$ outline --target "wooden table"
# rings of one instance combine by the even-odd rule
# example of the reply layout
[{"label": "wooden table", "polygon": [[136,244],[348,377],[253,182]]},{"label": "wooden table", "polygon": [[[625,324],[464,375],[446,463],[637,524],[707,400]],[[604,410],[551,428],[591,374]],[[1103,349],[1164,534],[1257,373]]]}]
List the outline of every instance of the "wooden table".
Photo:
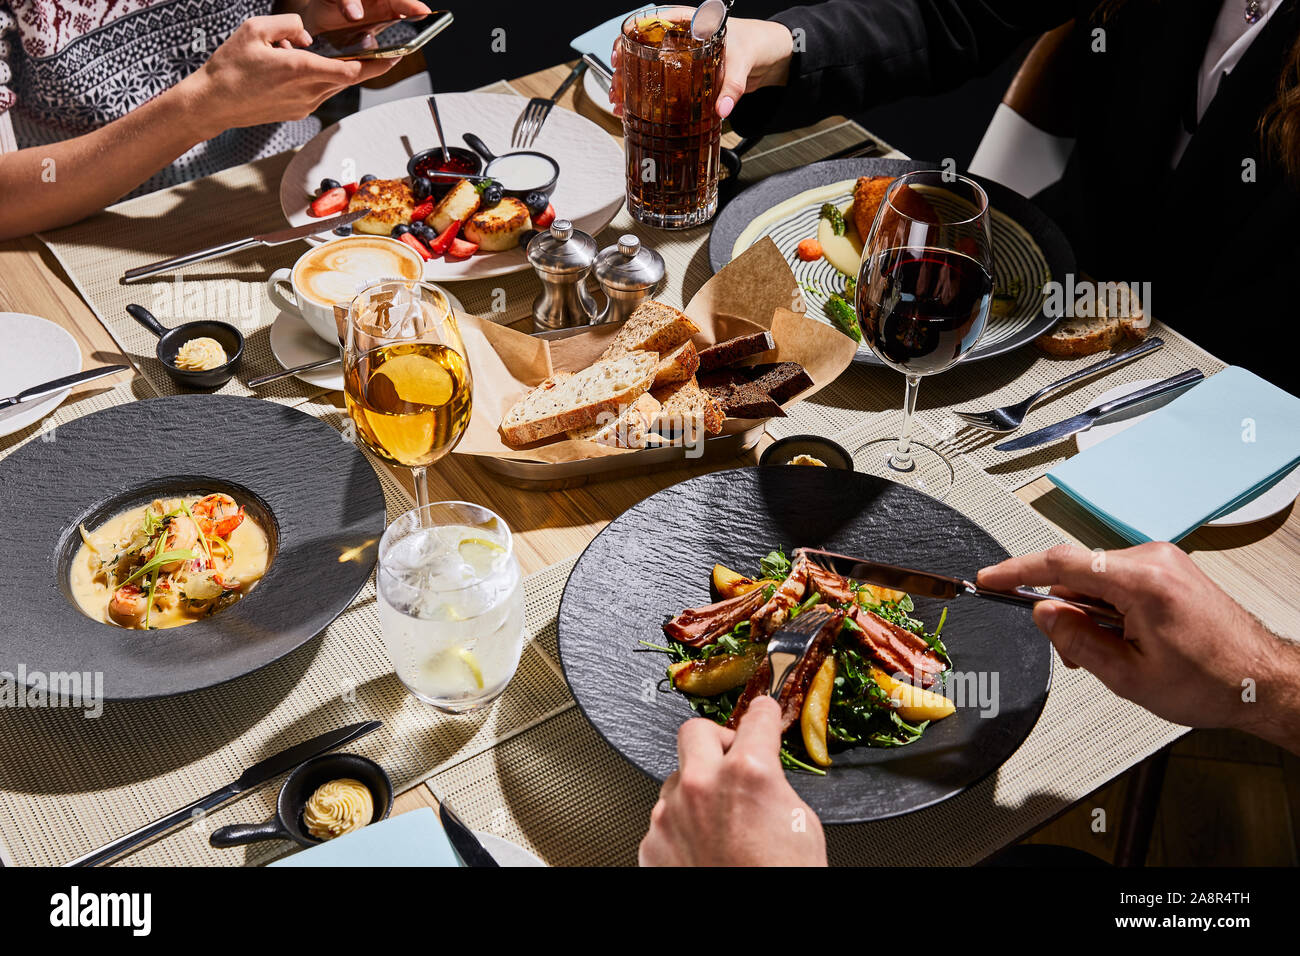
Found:
[{"label": "wooden table", "polygon": [[[579,552],[611,519],[649,495],[698,473],[754,463],[758,449],[736,460],[713,465],[698,465],[548,493],[524,493],[505,485],[469,458],[452,455],[429,470],[431,498],[475,500],[500,513],[516,532],[517,551],[524,573],[531,573]],[[1278,517],[1241,528],[1204,529],[1184,540],[1183,545],[1216,582],[1288,636],[1300,636],[1300,608],[1294,597],[1300,590],[1300,509],[1293,508]],[[29,238],[0,242],[0,310],[33,313],[60,324],[75,336],[89,366],[110,363],[132,364],[78,294],[61,268],[39,239]],[[1123,542],[1107,533],[1079,507],[1061,503],[1044,477],[1018,490],[1017,494],[1069,537],[1091,547],[1121,547]],[[550,96],[572,64],[562,64],[510,82],[523,96]],[[614,136],[621,136],[621,126],[588,102],[578,82],[558,101],[561,107],[576,110],[606,128]],[[427,787],[418,786],[399,797],[395,809],[399,812],[434,803]],[[130,378],[133,371],[82,387],[94,391]],[[398,468],[400,480],[410,488],[407,472]],[[803,129],[787,134],[792,140],[809,132]],[[733,145],[738,138],[728,133],[723,144]],[[332,397],[342,407],[341,392]]]}]

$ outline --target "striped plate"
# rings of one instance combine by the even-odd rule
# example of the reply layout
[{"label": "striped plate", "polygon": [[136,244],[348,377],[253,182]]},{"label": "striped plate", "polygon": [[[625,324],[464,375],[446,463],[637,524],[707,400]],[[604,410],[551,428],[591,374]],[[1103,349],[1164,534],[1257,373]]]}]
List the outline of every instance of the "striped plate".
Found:
[{"label": "striped plate", "polygon": [[[914,170],[937,168],[934,163],[880,158],[857,158],[816,163],[768,178],[739,194],[718,215],[709,241],[710,264],[715,272],[743,250],[736,247],[754,222],[793,198],[792,209],[746,238],[750,242],[769,236],[790,262],[810,314],[825,322],[824,304],[831,293],[843,291],[844,279],[827,261],[803,262],[794,252],[800,240],[816,236],[821,203],[831,201],[841,208],[851,201],[854,182],[858,176],[898,176]],[[1050,329],[1055,321],[1042,312],[1043,288],[1048,281],[1065,282],[1065,276],[1075,271],[1075,260],[1070,245],[1057,226],[1029,200],[999,184],[972,175],[988,193],[993,213],[991,224],[996,292],[1015,297],[1000,303],[999,314],[990,316],[983,336],[963,361],[976,361],[1019,348]],[[873,365],[884,364],[863,344],[855,361]],[[808,204],[798,203],[798,196],[809,195]]]}]

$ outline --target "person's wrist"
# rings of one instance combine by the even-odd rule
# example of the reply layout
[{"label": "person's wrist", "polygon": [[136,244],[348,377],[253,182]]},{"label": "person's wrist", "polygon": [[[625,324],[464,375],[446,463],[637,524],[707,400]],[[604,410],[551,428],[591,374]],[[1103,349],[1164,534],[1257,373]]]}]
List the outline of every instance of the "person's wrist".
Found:
[{"label": "person's wrist", "polygon": [[223,132],[228,126],[214,108],[214,98],[211,94],[211,81],[205,68],[200,68],[170,89],[166,94],[176,102],[180,125],[187,137],[196,144],[213,138]]},{"label": "person's wrist", "polygon": [[1260,651],[1255,657],[1254,674],[1246,673],[1241,676],[1242,705],[1237,709],[1241,717],[1232,724],[1234,728],[1261,738],[1300,755],[1300,646],[1270,633],[1259,621],[1251,620],[1251,626],[1258,637]]},{"label": "person's wrist", "polygon": [[789,27],[778,20],[759,21],[763,36],[761,47],[765,52],[758,86],[785,86],[788,80],[794,45],[793,35]]}]

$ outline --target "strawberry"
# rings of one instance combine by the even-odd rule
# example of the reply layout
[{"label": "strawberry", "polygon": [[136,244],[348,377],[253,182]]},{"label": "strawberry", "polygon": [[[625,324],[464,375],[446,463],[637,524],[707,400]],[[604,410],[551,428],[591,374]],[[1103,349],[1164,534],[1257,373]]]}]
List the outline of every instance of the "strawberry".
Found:
[{"label": "strawberry", "polygon": [[556,213],[552,204],[548,203],[544,211],[538,216],[533,219],[533,224],[534,228],[540,231],[548,229],[556,217]]},{"label": "strawberry", "polygon": [[346,191],[342,186],[325,191],[310,204],[310,214],[315,217],[320,218],[343,212],[348,206],[349,198]]},{"label": "strawberry", "polygon": [[435,204],[431,201],[427,201],[418,205],[411,214],[410,222],[424,221],[432,214]]},{"label": "strawberry", "polygon": [[419,238],[408,232],[401,235],[398,239],[416,250],[424,260],[431,260],[433,256],[429,249]]},{"label": "strawberry", "polygon": [[358,182],[351,182],[343,185],[343,189],[345,190],[348,197],[350,198],[355,194],[359,187]]},{"label": "strawberry", "polygon": [[441,255],[445,252],[456,237],[461,225],[461,221],[453,221],[429,246],[430,250],[433,255]]},{"label": "strawberry", "polygon": [[466,259],[473,255],[479,248],[478,244],[463,239],[455,238],[450,243],[446,251],[447,258],[452,259]]}]

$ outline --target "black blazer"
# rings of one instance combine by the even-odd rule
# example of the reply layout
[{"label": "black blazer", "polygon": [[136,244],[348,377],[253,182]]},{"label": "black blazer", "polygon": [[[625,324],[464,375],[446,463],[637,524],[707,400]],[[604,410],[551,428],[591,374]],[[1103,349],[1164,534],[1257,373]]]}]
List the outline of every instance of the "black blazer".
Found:
[{"label": "black blazer", "polygon": [[[1079,142],[1060,181],[1034,197],[1070,236],[1082,268],[1101,281],[1152,282],[1151,313],[1226,361],[1245,366],[1295,393],[1300,387],[1293,347],[1300,346],[1300,310],[1291,290],[1300,286],[1300,191],[1269,158],[1256,129],[1260,116],[1276,96],[1277,79],[1300,30],[1300,0],[1287,0],[1221,86],[1198,126],[1195,121],[1196,76],[1220,5],[1219,0],[1132,0],[1104,24],[1106,51],[1093,53],[1093,3],[1074,0],[833,0],[783,12],[774,18],[803,33],[804,50],[795,54],[787,88],[760,90],[741,99],[731,121],[742,135],[800,126],[823,114],[850,114],[905,95],[941,92],[997,65],[1023,40],[1076,18],[1068,61],[1074,74],[1074,122]],[[1169,167],[1181,123],[1195,133],[1177,168]],[[1254,160],[1254,182],[1242,178],[1246,160]]]}]

